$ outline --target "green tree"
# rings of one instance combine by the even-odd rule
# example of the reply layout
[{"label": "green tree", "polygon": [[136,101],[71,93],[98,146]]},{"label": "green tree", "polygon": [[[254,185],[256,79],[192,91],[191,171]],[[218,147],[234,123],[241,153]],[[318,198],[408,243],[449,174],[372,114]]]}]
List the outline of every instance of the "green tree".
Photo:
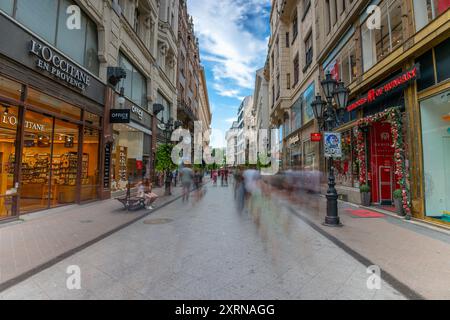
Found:
[{"label": "green tree", "polygon": [[157,147],[156,155],[156,159],[155,170],[158,172],[164,172],[168,170],[171,171],[175,170],[178,166],[172,162],[171,156],[172,150],[174,146],[171,144],[162,144]]}]

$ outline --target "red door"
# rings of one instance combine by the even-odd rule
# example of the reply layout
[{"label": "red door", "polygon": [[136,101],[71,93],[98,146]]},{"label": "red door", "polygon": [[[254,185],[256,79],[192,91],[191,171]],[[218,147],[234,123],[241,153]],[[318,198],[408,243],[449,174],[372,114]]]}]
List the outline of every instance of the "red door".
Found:
[{"label": "red door", "polygon": [[369,135],[370,157],[370,170],[372,197],[372,202],[382,204],[392,204],[393,192],[395,187],[394,162],[394,151],[390,124],[385,122],[375,122],[370,128]]}]

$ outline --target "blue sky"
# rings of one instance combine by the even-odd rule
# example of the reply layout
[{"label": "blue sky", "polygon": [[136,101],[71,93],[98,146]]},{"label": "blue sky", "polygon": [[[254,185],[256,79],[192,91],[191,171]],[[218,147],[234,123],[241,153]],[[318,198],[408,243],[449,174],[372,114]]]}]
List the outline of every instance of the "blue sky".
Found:
[{"label": "blue sky", "polygon": [[213,115],[211,145],[215,147],[224,147],[224,135],[235,119],[239,105],[244,97],[253,93],[254,79],[256,70],[263,67],[266,59],[267,45],[270,30],[269,21],[271,0],[188,0],[188,11],[193,16],[196,34],[199,39],[202,64],[205,68],[211,108]]}]

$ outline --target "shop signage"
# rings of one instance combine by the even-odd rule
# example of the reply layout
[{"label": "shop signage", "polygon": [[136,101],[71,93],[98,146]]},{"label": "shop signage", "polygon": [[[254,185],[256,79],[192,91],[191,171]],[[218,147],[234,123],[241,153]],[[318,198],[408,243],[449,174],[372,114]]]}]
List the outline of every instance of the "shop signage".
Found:
[{"label": "shop signage", "polygon": [[330,158],[338,158],[342,157],[341,133],[330,132],[326,132],[324,135],[324,147],[325,157]]},{"label": "shop signage", "polygon": [[[25,120],[24,122],[25,124],[25,128],[37,131],[44,132],[45,130],[45,125]],[[12,115],[8,116],[9,115],[2,115],[1,120],[2,123],[7,125],[16,126],[17,126],[18,122],[18,120],[16,116]]]},{"label": "shop signage", "polygon": [[104,180],[103,178],[104,184],[104,189],[109,189],[110,187],[110,179],[111,175],[110,175],[111,155],[111,145],[109,142],[105,147],[104,169]]},{"label": "shop signage", "polygon": [[144,111],[140,108],[134,105],[132,105],[131,110],[132,113],[137,115],[139,119],[139,120],[143,120],[144,115]]},{"label": "shop signage", "polygon": [[295,144],[296,143],[300,140],[298,135],[296,135],[292,137],[288,140],[288,144],[291,145]]},{"label": "shop signage", "polygon": [[130,109],[111,109],[110,112],[110,123],[130,123]]},{"label": "shop signage", "polygon": [[136,169],[139,170],[143,170],[143,161],[141,160],[136,160]]},{"label": "shop signage", "polygon": [[83,91],[90,85],[91,77],[85,72],[64,58],[57,54],[49,47],[41,44],[34,40],[31,40],[30,45],[30,53],[38,57],[36,65],[39,69],[47,72],[59,79],[66,82],[66,83]]},{"label": "shop signage", "polygon": [[310,138],[312,142],[320,142],[322,139],[322,134],[320,133],[311,133],[311,138]]},{"label": "shop signage", "polygon": [[406,72],[394,79],[389,81],[382,86],[369,90],[366,95],[362,98],[353,103],[347,107],[347,111],[349,112],[357,108],[370,103],[375,102],[379,98],[386,95],[390,94],[393,90],[418,78],[419,76],[419,65],[417,64],[410,70]]}]

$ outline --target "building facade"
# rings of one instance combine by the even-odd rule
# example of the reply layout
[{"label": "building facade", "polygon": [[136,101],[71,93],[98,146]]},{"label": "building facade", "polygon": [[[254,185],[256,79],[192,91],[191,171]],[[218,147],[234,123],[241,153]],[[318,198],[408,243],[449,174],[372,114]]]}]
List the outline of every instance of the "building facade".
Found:
[{"label": "building facade", "polygon": [[304,1],[296,0],[280,1],[273,1],[270,21],[271,27],[268,56],[266,66],[266,72],[269,76],[269,93],[270,117],[272,125],[280,129],[281,135],[283,155],[282,160],[282,169],[319,170],[319,144],[311,141],[311,134],[318,131],[317,121],[315,121],[311,103],[319,89],[319,70],[316,58],[315,41],[317,37],[316,24],[316,12],[312,5],[312,1]]},{"label": "building facade", "polygon": [[366,184],[371,188],[371,201],[374,206],[392,206],[394,190],[399,190],[401,203],[405,213],[431,222],[444,224],[450,222],[450,171],[448,158],[450,154],[450,72],[449,54],[450,50],[450,3],[446,1],[401,0],[368,1],[328,0],[311,3],[316,12],[317,48],[320,77],[329,71],[335,79],[341,79],[350,90],[350,101],[345,113],[344,123],[335,130],[342,133],[343,158],[333,163],[337,174],[338,192],[352,202],[360,203],[359,185]]},{"label": "building facade", "polygon": [[[0,145],[2,161],[0,185],[0,219],[16,218],[22,214],[65,205],[108,198],[114,190],[123,187],[129,179],[139,180],[147,176],[152,164],[156,135],[152,129],[152,104],[160,103],[167,107],[163,114],[175,114],[177,102],[176,75],[178,20],[178,1],[85,0],[75,1],[68,0],[38,1],[7,0],[0,3],[0,24],[3,32],[0,36],[0,100],[3,112],[0,128],[2,139]],[[128,76],[113,87],[108,80],[110,67],[122,67]],[[129,118],[121,124],[111,122],[112,110],[129,109]]]}]

